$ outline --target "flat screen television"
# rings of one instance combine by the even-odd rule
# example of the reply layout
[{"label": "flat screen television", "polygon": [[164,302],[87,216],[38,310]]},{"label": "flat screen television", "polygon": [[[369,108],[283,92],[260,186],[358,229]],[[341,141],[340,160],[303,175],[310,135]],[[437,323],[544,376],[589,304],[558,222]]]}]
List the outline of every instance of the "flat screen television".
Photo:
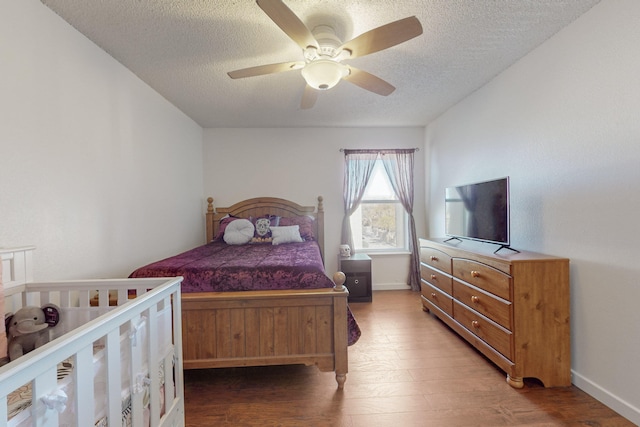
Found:
[{"label": "flat screen television", "polygon": [[509,177],[447,188],[445,194],[445,233],[448,237],[468,239],[498,244],[508,248],[510,244]]}]

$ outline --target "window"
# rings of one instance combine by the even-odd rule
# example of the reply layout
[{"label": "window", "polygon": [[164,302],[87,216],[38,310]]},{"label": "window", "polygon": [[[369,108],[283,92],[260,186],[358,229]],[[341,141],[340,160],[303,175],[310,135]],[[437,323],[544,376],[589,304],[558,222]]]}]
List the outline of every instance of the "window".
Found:
[{"label": "window", "polygon": [[351,215],[350,219],[355,251],[373,252],[377,251],[382,252],[404,251],[408,250],[407,214],[392,188],[381,160],[377,160],[373,169],[362,200],[356,211]]}]

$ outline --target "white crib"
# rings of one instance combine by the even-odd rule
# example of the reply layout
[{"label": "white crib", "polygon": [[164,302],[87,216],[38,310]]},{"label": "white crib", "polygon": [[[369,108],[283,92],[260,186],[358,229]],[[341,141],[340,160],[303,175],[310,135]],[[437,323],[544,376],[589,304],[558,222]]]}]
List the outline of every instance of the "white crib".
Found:
[{"label": "white crib", "polygon": [[20,283],[20,277],[30,278],[29,265],[23,275],[21,259],[31,260],[22,247],[16,252],[1,250],[5,282],[5,310],[14,312],[22,306],[54,303],[60,307],[62,314],[60,324],[51,329],[51,341],[0,368],[0,426],[83,426],[184,426],[184,402],[181,335],[180,278],[94,280],[38,283],[34,282]]}]

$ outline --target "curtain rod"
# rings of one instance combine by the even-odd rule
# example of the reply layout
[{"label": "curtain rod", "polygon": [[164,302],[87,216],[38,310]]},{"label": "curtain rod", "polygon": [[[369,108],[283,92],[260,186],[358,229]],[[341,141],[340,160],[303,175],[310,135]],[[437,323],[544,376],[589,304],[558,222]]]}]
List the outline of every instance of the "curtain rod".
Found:
[{"label": "curtain rod", "polygon": [[[381,152],[388,151],[392,151],[395,149],[350,149],[352,150],[371,151],[377,151]],[[344,152],[346,150],[350,150],[345,148],[340,148],[339,150],[340,152]],[[410,150],[413,148],[400,148],[397,150]],[[415,148],[412,149],[416,151],[417,151],[421,150],[417,147]]]}]

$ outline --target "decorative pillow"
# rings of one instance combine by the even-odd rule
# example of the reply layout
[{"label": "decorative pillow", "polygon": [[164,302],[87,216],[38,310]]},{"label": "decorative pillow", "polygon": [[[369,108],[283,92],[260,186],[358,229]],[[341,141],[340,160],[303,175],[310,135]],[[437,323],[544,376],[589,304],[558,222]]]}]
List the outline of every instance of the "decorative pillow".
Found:
[{"label": "decorative pillow", "polygon": [[229,223],[230,223],[239,218],[231,215],[227,215],[222,218],[219,221],[218,231],[216,235],[213,240],[216,241],[222,239],[224,235],[225,230]]},{"label": "decorative pillow", "polygon": [[270,222],[269,218],[257,218],[254,223],[255,227],[255,231],[254,236],[260,238],[264,238],[269,237],[271,233],[270,230]]},{"label": "decorative pillow", "polygon": [[275,226],[280,226],[279,221],[280,223],[281,218],[280,216],[274,215],[269,215],[269,218],[272,226],[277,227]]},{"label": "decorative pillow", "polygon": [[258,218],[250,218],[254,225],[255,229],[254,237],[256,241],[264,241],[270,238],[271,234],[270,227],[279,225],[280,216],[271,215],[265,215]]},{"label": "decorative pillow", "polygon": [[271,227],[272,237],[272,244],[277,245],[287,243],[304,242],[300,234],[298,225],[294,225],[292,226],[285,226]]},{"label": "decorative pillow", "polygon": [[254,225],[248,219],[236,219],[228,224],[225,229],[223,238],[226,243],[230,245],[242,245],[250,242],[254,234]]},{"label": "decorative pillow", "polygon": [[307,241],[315,240],[314,229],[314,218],[307,216],[300,216],[296,217],[281,217],[279,226],[287,226],[298,225],[300,234],[303,239]]}]

